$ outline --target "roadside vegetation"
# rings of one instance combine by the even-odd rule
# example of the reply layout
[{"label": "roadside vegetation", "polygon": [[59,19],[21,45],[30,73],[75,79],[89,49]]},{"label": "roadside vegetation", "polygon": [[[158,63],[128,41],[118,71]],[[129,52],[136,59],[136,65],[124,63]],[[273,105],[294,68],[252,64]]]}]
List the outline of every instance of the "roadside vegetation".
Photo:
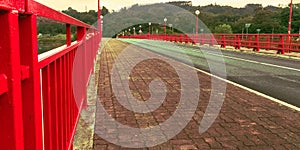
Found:
[{"label": "roadside vegetation", "polygon": [[[205,6],[193,6],[190,4],[186,5],[185,2],[178,2],[174,3],[170,2],[172,4],[189,11],[194,14],[195,10],[200,10],[199,19],[208,27],[209,31],[203,31],[204,33],[210,31],[213,33],[246,33],[246,29],[245,24],[251,24],[248,29],[248,33],[257,33],[258,28],[261,33],[287,33],[289,10],[288,4],[277,6],[270,6],[264,7],[259,4],[248,4],[241,8],[236,8],[229,6],[221,6],[217,4],[213,4]],[[101,12],[102,16],[109,15],[118,17],[109,17],[112,19],[106,21],[104,16],[104,26],[107,27],[103,32],[103,36],[108,36],[112,37],[119,33],[119,34],[126,30],[123,28],[118,31],[114,31],[113,29],[119,29],[116,27],[123,23],[121,22],[120,17],[124,18],[133,16],[139,20],[139,24],[127,26],[128,30],[133,27],[137,29],[136,34],[139,30],[139,25],[143,25],[143,33],[148,33],[148,22],[142,22],[148,17],[145,13],[151,13],[158,16],[163,12],[157,10],[161,9],[155,5],[141,5],[136,4],[128,8],[125,7],[117,11],[110,12],[106,7],[102,7]],[[43,52],[53,48],[65,44],[65,25],[56,22],[52,22],[43,18],[39,18],[38,22],[39,46],[39,52]],[[86,12],[79,12],[71,7],[61,12],[63,12],[71,16],[88,24],[93,24],[97,22],[97,13],[94,9]],[[178,14],[168,14],[168,19],[167,34],[178,33],[182,33],[175,28],[182,23],[184,28],[191,33],[195,32],[193,27],[189,26],[184,26],[187,22],[181,20],[185,17]],[[292,33],[300,33],[300,4],[293,4],[293,14]],[[156,23],[152,23],[150,32],[154,34],[157,33],[164,33],[164,28],[162,24]],[[72,26],[72,32],[75,36],[76,28]],[[129,34],[133,34],[133,30],[132,33],[128,32]]]}]

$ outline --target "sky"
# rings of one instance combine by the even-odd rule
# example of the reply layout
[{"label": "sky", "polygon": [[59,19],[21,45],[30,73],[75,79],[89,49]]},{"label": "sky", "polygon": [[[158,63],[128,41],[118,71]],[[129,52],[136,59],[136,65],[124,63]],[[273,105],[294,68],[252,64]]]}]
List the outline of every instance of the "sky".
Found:
[{"label": "sky", "polygon": [[[69,7],[71,7],[79,11],[92,10],[97,10],[97,0],[36,0],[36,1],[46,5],[57,10],[65,10]],[[226,5],[236,7],[243,7],[247,4],[250,3],[261,4],[264,6],[272,5],[274,6],[278,6],[278,4],[282,4],[286,5],[291,1],[289,0],[191,0],[193,4],[193,5],[197,6],[199,5],[203,6],[211,4]],[[113,10],[117,11],[122,8],[124,7],[128,7],[134,4],[147,4],[164,2],[175,1],[173,0],[100,0],[101,6],[103,6],[107,7],[110,11]],[[293,0],[293,3],[300,3],[300,0]],[[180,0],[175,0],[178,1]]]}]

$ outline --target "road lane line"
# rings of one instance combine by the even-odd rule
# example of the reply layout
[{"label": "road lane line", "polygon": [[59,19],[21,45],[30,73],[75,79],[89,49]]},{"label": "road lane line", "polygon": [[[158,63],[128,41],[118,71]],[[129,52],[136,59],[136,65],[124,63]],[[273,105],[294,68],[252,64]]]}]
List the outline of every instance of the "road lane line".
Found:
[{"label": "road lane line", "polygon": [[279,104],[295,110],[299,112],[300,112],[300,108],[296,106],[292,105],[280,100],[275,98],[262,93],[255,90],[249,88],[237,83],[231,81],[217,76],[207,72],[194,67],[188,65],[181,62],[178,62],[188,67],[196,70],[200,72],[223,81],[238,87],[248,91],[255,94],[259,96],[261,96],[265,98],[270,100]]},{"label": "road lane line", "polygon": [[[276,65],[273,64],[260,62],[251,60],[247,60],[242,58],[234,57],[223,55],[219,55],[208,52],[205,52],[205,54],[208,54],[220,57],[222,57],[238,60],[252,63],[259,64],[267,66],[275,67],[283,69],[291,70],[295,71],[300,72],[300,69],[293,68],[284,66]],[[194,50],[191,51],[198,52],[200,51]]]},{"label": "road lane line", "polygon": [[[238,87],[242,89],[246,90],[259,96],[261,96],[274,102],[287,107],[289,108],[297,111],[300,112],[300,108],[296,106],[292,105],[280,100],[262,93],[258,91],[254,90],[242,85],[231,81],[217,76],[207,72],[186,64],[179,61],[176,61],[188,67],[196,70],[207,75],[214,77],[220,80],[228,83]],[[280,66],[272,64],[258,62],[254,61],[246,60],[244,59],[231,57],[231,59],[241,59],[243,61],[247,61],[252,63],[256,63],[264,65],[273,66],[273,67],[277,67],[290,70],[299,71],[300,73],[300,70],[298,69],[288,67]],[[191,51],[199,52],[200,51],[192,50]],[[221,57],[225,57],[220,55],[217,56]],[[157,55],[162,55],[160,54],[159,54]],[[134,43],[133,45],[135,45]],[[214,55],[216,55],[215,53]],[[229,57],[228,55],[227,57]]]}]

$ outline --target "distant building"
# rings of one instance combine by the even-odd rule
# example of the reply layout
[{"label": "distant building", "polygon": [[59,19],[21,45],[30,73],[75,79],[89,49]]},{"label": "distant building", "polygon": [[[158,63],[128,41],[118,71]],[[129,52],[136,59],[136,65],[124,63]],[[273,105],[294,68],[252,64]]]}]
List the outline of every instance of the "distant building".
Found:
[{"label": "distant building", "polygon": [[192,6],[192,1],[174,1],[166,3],[169,4],[177,6]]}]

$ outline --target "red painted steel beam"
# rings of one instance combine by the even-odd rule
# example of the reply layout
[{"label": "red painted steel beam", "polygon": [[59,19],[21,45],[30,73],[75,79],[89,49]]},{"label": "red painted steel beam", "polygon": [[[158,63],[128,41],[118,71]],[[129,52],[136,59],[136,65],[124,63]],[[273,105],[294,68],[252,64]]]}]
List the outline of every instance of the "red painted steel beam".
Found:
[{"label": "red painted steel beam", "polygon": [[20,12],[25,12],[25,0],[1,0],[0,3],[0,10],[16,10]]},{"label": "red painted steel beam", "polygon": [[64,133],[63,126],[64,128],[63,119],[63,112],[66,110],[63,107],[63,103],[65,102],[63,96],[63,79],[62,74],[63,70],[62,66],[63,61],[61,56],[61,58],[57,60],[57,86],[57,94],[58,102],[57,100],[58,116],[58,138],[59,144],[58,142],[59,148],[60,149],[65,149],[64,142]]},{"label": "red painted steel beam", "polygon": [[62,86],[62,94],[64,102],[63,103],[63,110],[64,110],[62,115],[63,121],[63,127],[62,125],[63,133],[63,145],[64,149],[67,149],[68,145],[67,146],[68,138],[68,131],[67,133],[68,125],[68,115],[67,111],[69,107],[66,101],[68,97],[67,96],[67,90],[68,92],[67,85],[67,79],[68,81],[67,72],[67,59],[66,55],[64,55],[60,58],[62,58],[62,76],[63,74],[62,81],[63,81]]},{"label": "red painted steel beam", "polygon": [[52,131],[53,133],[52,129],[51,104],[51,100],[50,77],[50,68],[51,67],[47,66],[42,69],[42,84],[43,102],[43,109],[44,131],[44,140],[45,150],[51,150],[55,148],[53,148]]},{"label": "red painted steel beam", "polygon": [[71,45],[72,39],[71,40],[72,36],[71,29],[71,25],[70,24],[66,24],[66,45],[69,46]]},{"label": "red painted steel beam", "polygon": [[19,27],[18,20],[19,18],[17,10],[13,10],[0,13],[1,26],[0,31],[1,34],[0,39],[0,58],[1,62],[0,69],[1,74],[5,74],[7,77],[8,90],[6,94],[2,94],[0,98],[0,127],[1,131],[0,140],[1,149],[12,149],[23,150],[24,148],[23,122],[22,103],[21,80],[21,76],[20,57],[19,34]]},{"label": "red painted steel beam", "polygon": [[44,5],[34,1],[30,0],[28,0],[28,7],[25,13],[34,14],[38,16],[47,18],[53,20],[77,26],[89,28],[93,28],[93,26],[89,25],[78,20],[63,13],[57,11]]},{"label": "red painted steel beam", "polygon": [[0,77],[0,96],[8,91],[7,76],[5,74],[1,74]]},{"label": "red painted steel beam", "polygon": [[30,77],[29,66],[26,66],[22,65],[21,68],[21,79],[22,81],[29,78]]},{"label": "red painted steel beam", "polygon": [[21,76],[23,81],[22,83],[23,119],[24,135],[25,149],[43,149],[42,124],[42,110],[40,86],[40,73],[38,65],[38,49],[37,36],[37,32],[36,15],[23,15],[19,17],[19,24],[20,32],[19,30],[21,52],[20,50],[21,60]]},{"label": "red painted steel beam", "polygon": [[62,142],[57,140],[59,139],[58,135],[58,114],[58,108],[57,103],[58,99],[57,94],[57,82],[57,60],[56,60],[50,64],[50,87],[49,87],[51,91],[49,92],[51,93],[50,97],[50,101],[51,125],[51,130],[52,134],[51,139],[52,137],[52,143],[53,149],[59,149],[59,142]]},{"label": "red painted steel beam", "polygon": [[[75,115],[75,116],[74,120],[75,118],[74,127],[71,132],[71,137],[70,141],[72,142],[74,139],[74,135],[75,137],[76,130],[80,116],[80,113],[76,114],[78,115]],[[83,107],[83,101],[79,104],[78,111],[79,112],[81,112],[81,111]],[[73,150],[73,144],[69,144],[68,150]]]},{"label": "red painted steel beam", "polygon": [[[84,105],[85,108],[87,106],[86,97],[86,92],[85,80],[87,79],[88,69],[88,61],[90,60],[88,57],[88,52],[92,50],[87,47],[91,45],[90,44],[89,40],[86,40],[86,29],[81,27],[78,27],[77,30],[77,41],[83,41],[81,45],[78,48],[76,52],[76,62],[74,62],[74,64],[76,68],[72,68],[73,70],[78,71],[78,68],[76,67],[80,67],[81,72],[76,72],[79,74],[73,74],[72,78],[76,77],[75,78],[77,81],[77,78],[81,78],[82,80],[81,82],[75,81],[75,83],[73,78],[72,82],[74,84],[72,84],[75,89],[73,89],[75,93],[76,100],[83,98],[85,102]],[[78,64],[79,58],[81,62],[79,63]],[[87,33],[88,35],[92,33]]]}]

